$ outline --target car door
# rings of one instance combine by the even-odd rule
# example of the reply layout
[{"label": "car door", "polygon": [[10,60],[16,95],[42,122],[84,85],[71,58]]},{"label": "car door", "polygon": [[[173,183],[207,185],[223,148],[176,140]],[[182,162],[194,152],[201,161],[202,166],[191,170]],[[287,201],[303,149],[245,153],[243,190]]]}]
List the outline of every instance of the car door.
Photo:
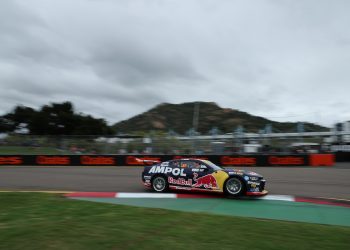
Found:
[{"label": "car door", "polygon": [[183,189],[187,189],[191,188],[192,184],[192,179],[190,179],[189,174],[189,169],[187,168],[187,164],[182,164],[182,161],[178,160],[175,160],[170,162],[169,167],[173,168],[172,169],[172,173],[168,174],[168,181],[169,185],[174,187]]},{"label": "car door", "polygon": [[214,176],[212,175],[213,171],[211,167],[200,161],[194,160],[190,160],[192,161],[187,161],[187,169],[186,173],[192,180],[193,183],[191,188],[209,190],[217,189],[218,187],[217,182]]}]

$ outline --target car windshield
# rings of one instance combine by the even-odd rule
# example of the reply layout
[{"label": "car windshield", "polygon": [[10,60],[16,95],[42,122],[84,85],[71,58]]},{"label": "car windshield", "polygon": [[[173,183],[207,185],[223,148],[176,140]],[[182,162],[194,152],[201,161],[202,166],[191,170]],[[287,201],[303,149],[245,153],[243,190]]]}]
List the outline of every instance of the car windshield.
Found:
[{"label": "car windshield", "polygon": [[213,163],[207,160],[203,160],[203,162],[213,169],[215,171],[221,170],[223,169]]}]

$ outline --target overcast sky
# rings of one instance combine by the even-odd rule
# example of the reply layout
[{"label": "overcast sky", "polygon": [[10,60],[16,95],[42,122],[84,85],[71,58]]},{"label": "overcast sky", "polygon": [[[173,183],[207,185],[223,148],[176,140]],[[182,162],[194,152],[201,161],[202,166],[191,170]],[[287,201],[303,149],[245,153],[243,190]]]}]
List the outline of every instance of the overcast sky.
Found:
[{"label": "overcast sky", "polygon": [[180,0],[23,0],[0,0],[0,115],[9,112],[16,105],[21,104],[35,108],[50,102],[72,101],[78,111],[104,118],[112,123],[131,117],[162,102],[177,103],[196,101],[209,101],[218,103],[222,107],[237,109],[280,121],[309,121],[327,125],[350,119],[350,0],[258,0],[254,1]]}]

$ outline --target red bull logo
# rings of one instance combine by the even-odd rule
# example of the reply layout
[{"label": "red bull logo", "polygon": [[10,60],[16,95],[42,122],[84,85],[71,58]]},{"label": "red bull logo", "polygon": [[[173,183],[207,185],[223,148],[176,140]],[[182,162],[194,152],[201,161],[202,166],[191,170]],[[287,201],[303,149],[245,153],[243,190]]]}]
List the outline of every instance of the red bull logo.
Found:
[{"label": "red bull logo", "polygon": [[176,179],[171,177],[169,177],[168,180],[169,183],[172,184],[186,186],[192,186],[192,179],[189,179],[187,180],[183,178]]},{"label": "red bull logo", "polygon": [[209,174],[198,178],[197,179],[198,175],[197,173],[194,173],[194,178],[193,180],[197,182],[191,187],[193,187],[198,188],[203,187],[207,189],[214,188],[218,188],[218,186],[215,177],[211,174]]}]

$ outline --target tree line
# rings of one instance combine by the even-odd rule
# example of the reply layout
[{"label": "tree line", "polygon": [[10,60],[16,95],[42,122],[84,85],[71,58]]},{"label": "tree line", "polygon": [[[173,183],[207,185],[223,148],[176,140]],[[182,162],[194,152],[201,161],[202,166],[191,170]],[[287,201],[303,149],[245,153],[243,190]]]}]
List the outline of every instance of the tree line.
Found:
[{"label": "tree line", "polygon": [[53,103],[43,106],[37,110],[24,106],[17,106],[10,112],[0,117],[0,133],[4,133],[13,132],[21,130],[26,130],[29,134],[38,135],[109,135],[114,132],[104,119],[98,119],[91,116],[75,112],[73,104],[70,102],[64,102],[62,103]]}]

